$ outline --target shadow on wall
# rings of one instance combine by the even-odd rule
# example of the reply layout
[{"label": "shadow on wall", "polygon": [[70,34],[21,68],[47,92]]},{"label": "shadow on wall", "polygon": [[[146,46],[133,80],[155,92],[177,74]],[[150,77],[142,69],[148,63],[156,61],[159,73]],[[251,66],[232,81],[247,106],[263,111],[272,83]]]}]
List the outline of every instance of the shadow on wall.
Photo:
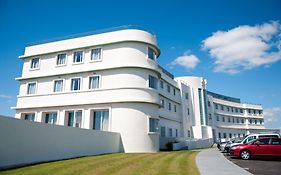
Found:
[{"label": "shadow on wall", "polygon": [[94,155],[110,153],[123,152],[124,150],[123,144],[119,133],[100,131],[54,125],[42,123],[37,123],[13,118],[7,117],[0,117],[0,138],[1,142],[0,147],[0,169],[13,167],[42,162],[66,159],[77,157]]}]

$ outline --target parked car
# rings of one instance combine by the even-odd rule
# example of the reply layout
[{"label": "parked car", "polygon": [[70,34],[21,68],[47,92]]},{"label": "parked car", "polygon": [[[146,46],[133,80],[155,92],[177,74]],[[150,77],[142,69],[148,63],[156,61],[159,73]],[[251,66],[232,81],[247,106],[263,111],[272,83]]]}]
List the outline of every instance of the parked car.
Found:
[{"label": "parked car", "polygon": [[281,138],[274,138],[270,137],[272,138],[263,138],[257,139],[252,142],[245,144],[236,145],[231,147],[230,150],[230,155],[233,157],[239,157],[245,160],[256,157],[280,157],[281,159]]},{"label": "parked car", "polygon": [[228,148],[229,151],[229,148],[236,145],[245,144],[249,143],[255,140],[255,139],[262,138],[272,137],[276,138],[280,138],[280,135],[275,133],[260,133],[256,134],[252,134],[246,135],[244,138],[243,137],[239,143],[239,140],[235,142],[231,143],[227,145],[226,146],[226,152]]},{"label": "parked car", "polygon": [[227,142],[225,139],[220,139],[218,144],[217,142],[217,147],[220,151],[224,151],[225,147],[225,146]]},{"label": "parked car", "polygon": [[242,142],[244,138],[242,137],[236,137],[238,138],[234,138],[227,142],[224,149],[225,152],[229,152],[230,148],[233,144],[238,144],[236,143],[241,144],[241,142]]}]

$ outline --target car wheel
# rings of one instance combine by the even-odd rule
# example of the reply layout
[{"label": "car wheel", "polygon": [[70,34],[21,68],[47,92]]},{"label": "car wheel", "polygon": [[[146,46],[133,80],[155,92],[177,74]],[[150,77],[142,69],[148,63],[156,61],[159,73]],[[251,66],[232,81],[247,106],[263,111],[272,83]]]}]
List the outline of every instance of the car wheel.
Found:
[{"label": "car wheel", "polygon": [[244,160],[246,160],[250,159],[251,154],[250,153],[248,150],[244,150],[240,152],[240,157]]}]

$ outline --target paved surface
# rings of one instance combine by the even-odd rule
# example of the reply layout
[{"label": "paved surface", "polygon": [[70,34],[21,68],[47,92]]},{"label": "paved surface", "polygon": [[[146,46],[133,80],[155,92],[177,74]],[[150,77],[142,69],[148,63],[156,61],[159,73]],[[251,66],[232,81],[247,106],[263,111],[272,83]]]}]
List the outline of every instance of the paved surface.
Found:
[{"label": "paved surface", "polygon": [[252,173],[256,175],[277,175],[281,174],[281,160],[279,159],[275,159],[273,160],[268,158],[266,159],[258,159],[244,160],[236,158],[230,158],[230,156],[227,156],[226,153],[224,154],[226,158],[239,166]]},{"label": "paved surface", "polygon": [[251,175],[251,173],[243,169],[225,158],[223,154],[219,152],[220,151],[216,148],[212,148],[204,150],[203,150],[197,154],[196,159],[196,163],[201,175]]}]

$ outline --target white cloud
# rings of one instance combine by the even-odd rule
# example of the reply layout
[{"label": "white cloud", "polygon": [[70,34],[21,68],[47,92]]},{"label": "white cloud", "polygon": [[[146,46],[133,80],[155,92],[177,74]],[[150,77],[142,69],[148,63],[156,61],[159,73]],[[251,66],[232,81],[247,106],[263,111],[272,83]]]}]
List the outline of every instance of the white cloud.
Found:
[{"label": "white cloud", "polygon": [[281,107],[276,107],[272,108],[264,109],[264,116],[265,122],[270,123],[274,123],[279,121],[280,118],[281,120]]},{"label": "white cloud", "polygon": [[176,65],[179,65],[185,67],[187,69],[195,69],[197,65],[200,61],[199,61],[198,57],[192,54],[189,54],[189,56],[187,51],[184,55],[178,57],[168,65],[172,68]]},{"label": "white cloud", "polygon": [[280,51],[281,43],[281,24],[277,21],[273,21],[273,22],[261,24],[261,25],[250,26],[246,25],[237,27],[228,31],[218,31],[214,33],[209,37],[202,41],[202,48],[208,51],[212,58],[214,58],[215,62],[214,72],[223,72],[231,74],[239,73],[240,71],[252,69],[261,66],[268,66],[273,63],[281,60],[281,49]]},{"label": "white cloud", "polygon": [[7,99],[12,99],[13,97],[8,95],[0,94],[0,98]]}]

